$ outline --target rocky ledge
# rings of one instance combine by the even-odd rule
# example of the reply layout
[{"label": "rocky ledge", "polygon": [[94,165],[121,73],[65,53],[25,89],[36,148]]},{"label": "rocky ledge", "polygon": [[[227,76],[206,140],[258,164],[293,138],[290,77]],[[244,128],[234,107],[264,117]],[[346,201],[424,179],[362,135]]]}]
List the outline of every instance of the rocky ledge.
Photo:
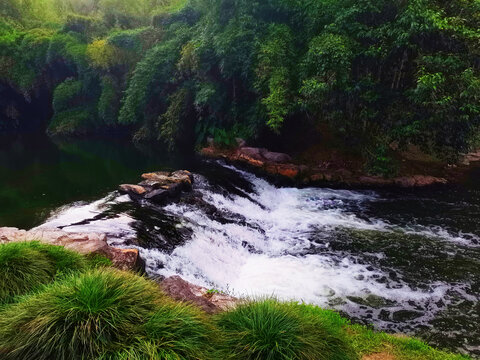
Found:
[{"label": "rocky ledge", "polygon": [[[29,231],[11,227],[0,227],[0,245],[11,242],[38,241],[48,244],[61,246],[84,255],[99,254],[104,256],[110,259],[115,267],[123,270],[144,271],[145,265],[139,254],[138,249],[122,249],[109,246],[107,243],[105,234],[93,233],[70,233],[55,229],[33,229]],[[195,304],[208,313],[212,313],[233,308],[239,303],[240,299],[234,297],[212,289],[212,290],[190,283],[184,280],[179,276],[175,275],[167,278],[161,281],[160,285],[167,295],[176,300]]]},{"label": "rocky ledge", "polygon": [[135,185],[133,184],[123,184],[119,186],[119,193],[128,194],[132,200],[138,201],[143,199],[162,204],[168,201],[179,197],[180,194],[185,191],[191,191],[194,179],[192,174],[186,170],[180,170],[172,172],[167,172],[161,171],[141,174],[143,181]]},{"label": "rocky ledge", "polygon": [[201,154],[208,157],[221,158],[229,162],[238,163],[252,167],[268,175],[277,176],[294,181],[298,185],[311,185],[334,184],[350,186],[363,186],[374,187],[385,186],[414,187],[421,187],[438,184],[445,184],[449,181],[445,178],[419,174],[413,175],[390,178],[378,176],[372,176],[359,173],[344,168],[336,169],[326,169],[319,166],[309,166],[302,164],[296,164],[291,157],[287,154],[269,151],[263,148],[250,147],[244,146],[244,141],[238,141],[239,145],[236,149],[224,149],[216,147],[213,144],[201,150]]},{"label": "rocky ledge", "polygon": [[114,266],[123,270],[131,270],[143,272],[145,266],[143,261],[140,257],[137,249],[123,249],[112,247],[108,245],[106,235],[97,233],[72,233],[63,231],[56,229],[33,229],[28,231],[10,227],[0,227],[0,244],[4,244],[9,242],[32,241],[40,241],[47,244],[63,246],[68,249],[84,255],[95,254],[99,254],[104,256],[111,260]]}]

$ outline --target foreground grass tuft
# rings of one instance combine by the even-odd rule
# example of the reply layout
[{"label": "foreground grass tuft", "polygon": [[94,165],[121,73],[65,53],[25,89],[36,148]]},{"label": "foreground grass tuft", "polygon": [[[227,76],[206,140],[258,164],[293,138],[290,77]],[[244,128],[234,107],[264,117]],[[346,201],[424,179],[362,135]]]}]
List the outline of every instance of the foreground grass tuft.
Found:
[{"label": "foreground grass tuft", "polygon": [[373,354],[387,354],[391,358],[397,360],[468,360],[470,357],[458,354],[453,354],[448,352],[437,350],[417,339],[408,337],[391,335],[381,332],[376,331],[361,325],[352,325],[348,327],[349,339],[356,352],[361,356],[367,356]]},{"label": "foreground grass tuft", "polygon": [[156,284],[132,273],[109,269],[98,269],[79,274],[73,274],[61,280],[46,286],[42,292],[25,297],[18,303],[6,306],[0,315],[0,348],[5,354],[1,359],[34,359],[38,360],[57,359],[95,359],[113,346],[132,342],[132,337],[136,334],[138,326],[146,321],[155,312],[160,293]]},{"label": "foreground grass tuft", "polygon": [[347,323],[333,312],[325,312],[317,307],[292,303],[283,303],[270,299],[257,302],[253,302],[242,305],[231,311],[220,314],[217,318],[217,323],[224,335],[225,339],[222,346],[225,358],[243,359],[292,360],[343,360],[356,359],[357,357],[349,345],[344,327]]},{"label": "foreground grass tuft", "polygon": [[170,359],[175,360],[198,359],[218,359],[215,353],[216,332],[208,316],[198,308],[188,304],[175,302],[165,298],[156,311],[141,328],[141,335],[132,345],[116,352],[104,355],[100,360],[115,360]]},{"label": "foreground grass tuft", "polygon": [[83,270],[87,265],[85,258],[78,254],[58,246],[45,245],[38,242],[15,242],[2,245],[0,245],[0,304],[3,303],[11,302],[15,296],[23,295],[39,287],[52,281],[57,274],[64,273],[74,270]]}]

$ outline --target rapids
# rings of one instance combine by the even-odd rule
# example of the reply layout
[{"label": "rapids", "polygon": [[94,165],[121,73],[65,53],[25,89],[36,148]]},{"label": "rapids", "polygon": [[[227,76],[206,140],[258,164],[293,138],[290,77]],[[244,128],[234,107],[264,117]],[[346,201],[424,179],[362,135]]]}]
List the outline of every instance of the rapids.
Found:
[{"label": "rapids", "polygon": [[139,204],[114,192],[99,200],[90,203],[76,202],[57,209],[41,227],[60,227],[67,231],[93,231],[106,232],[115,246],[137,247],[146,262],[147,272],[151,277],[165,277],[176,274],[193,283],[225,291],[238,296],[257,297],[272,296],[311,303],[338,310],[356,322],[371,323],[378,329],[417,335],[434,345],[480,356],[480,223],[480,202],[477,190],[461,196],[453,190],[412,191],[406,192],[337,190],[325,188],[306,188],[278,187],[248,172],[217,162],[209,162],[202,165],[195,175],[194,192],[162,208],[147,202]]}]

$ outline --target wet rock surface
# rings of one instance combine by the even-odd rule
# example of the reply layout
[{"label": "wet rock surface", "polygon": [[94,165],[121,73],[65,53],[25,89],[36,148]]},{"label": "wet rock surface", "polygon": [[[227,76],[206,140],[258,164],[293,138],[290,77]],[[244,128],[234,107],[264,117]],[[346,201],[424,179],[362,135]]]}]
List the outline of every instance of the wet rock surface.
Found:
[{"label": "wet rock surface", "polygon": [[107,239],[105,234],[97,233],[77,233],[67,232],[56,229],[34,229],[27,231],[9,227],[0,227],[0,244],[12,242],[35,241],[40,241],[47,244],[54,245],[63,246],[67,249],[77,252],[84,255],[95,254],[100,254],[110,259],[115,267],[124,270],[129,270],[144,271],[144,261],[140,258],[138,249],[123,249],[111,247],[107,244]]},{"label": "wet rock surface", "polygon": [[188,170],[179,170],[178,171],[170,172],[161,171],[142,174],[143,181],[136,185],[130,184],[121,184],[118,189],[120,193],[129,195],[134,200],[139,200],[144,199],[159,204],[163,204],[170,200],[178,198],[182,192],[187,192],[192,190],[193,176]]}]

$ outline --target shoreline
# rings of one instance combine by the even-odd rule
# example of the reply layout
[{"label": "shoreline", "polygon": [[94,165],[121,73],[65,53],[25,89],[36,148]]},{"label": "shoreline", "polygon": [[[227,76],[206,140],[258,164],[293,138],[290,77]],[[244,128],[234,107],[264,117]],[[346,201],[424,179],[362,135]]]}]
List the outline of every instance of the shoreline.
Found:
[{"label": "shoreline", "polygon": [[403,174],[392,177],[386,177],[378,175],[372,175],[362,170],[335,166],[326,169],[306,162],[297,161],[289,155],[284,153],[272,152],[264,148],[250,147],[240,145],[235,148],[221,148],[211,144],[198,152],[201,157],[206,158],[223,160],[227,163],[245,168],[278,184],[300,187],[311,186],[339,188],[345,187],[363,189],[387,188],[408,189],[460,184],[464,183],[470,171],[474,168],[480,166],[480,151],[466,154],[458,164],[452,165],[446,165],[439,170],[437,165],[436,171],[431,171]]}]

